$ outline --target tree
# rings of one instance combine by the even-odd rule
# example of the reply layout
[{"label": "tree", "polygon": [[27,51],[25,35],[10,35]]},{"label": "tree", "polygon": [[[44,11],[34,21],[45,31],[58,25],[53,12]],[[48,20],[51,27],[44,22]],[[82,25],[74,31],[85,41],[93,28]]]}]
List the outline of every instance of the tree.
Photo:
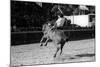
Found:
[{"label": "tree", "polygon": [[54,14],[63,13],[65,15],[72,15],[73,9],[71,5],[64,5],[60,4],[62,5],[54,5],[51,11],[52,12],[56,13]]}]

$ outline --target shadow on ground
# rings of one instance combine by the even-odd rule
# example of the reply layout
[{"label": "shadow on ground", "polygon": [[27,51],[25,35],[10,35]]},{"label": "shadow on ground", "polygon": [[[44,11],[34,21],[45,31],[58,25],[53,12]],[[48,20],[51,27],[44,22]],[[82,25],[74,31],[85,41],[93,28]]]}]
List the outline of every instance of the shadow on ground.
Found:
[{"label": "shadow on ground", "polygon": [[62,61],[69,60],[73,60],[83,58],[85,57],[90,58],[95,56],[95,54],[90,54],[86,53],[88,54],[80,54],[74,55],[70,55],[66,54],[68,55],[64,55],[62,56],[57,58],[56,60],[61,60]]}]

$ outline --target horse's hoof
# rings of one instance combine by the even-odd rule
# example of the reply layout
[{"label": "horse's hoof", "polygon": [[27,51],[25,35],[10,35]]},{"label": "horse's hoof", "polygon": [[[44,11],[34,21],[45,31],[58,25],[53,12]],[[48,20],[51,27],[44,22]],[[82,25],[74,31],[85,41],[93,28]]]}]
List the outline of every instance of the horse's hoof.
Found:
[{"label": "horse's hoof", "polygon": [[46,46],[48,45],[43,45]]},{"label": "horse's hoof", "polygon": [[56,56],[57,55],[54,55],[54,59]]},{"label": "horse's hoof", "polygon": [[43,44],[39,45],[42,46],[43,46]]}]

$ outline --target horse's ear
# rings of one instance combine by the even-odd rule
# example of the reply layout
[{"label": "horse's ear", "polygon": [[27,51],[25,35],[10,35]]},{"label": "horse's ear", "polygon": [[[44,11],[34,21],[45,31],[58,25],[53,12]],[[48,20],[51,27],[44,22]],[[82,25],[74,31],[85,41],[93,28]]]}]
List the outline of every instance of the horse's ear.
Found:
[{"label": "horse's ear", "polygon": [[42,25],[42,30],[44,30],[44,28],[45,24]]}]

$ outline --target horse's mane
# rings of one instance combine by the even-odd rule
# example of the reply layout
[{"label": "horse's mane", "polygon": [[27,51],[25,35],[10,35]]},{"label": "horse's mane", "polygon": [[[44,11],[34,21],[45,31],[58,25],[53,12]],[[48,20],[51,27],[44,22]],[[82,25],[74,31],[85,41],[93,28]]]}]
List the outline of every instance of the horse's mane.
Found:
[{"label": "horse's mane", "polygon": [[43,24],[43,26],[48,24],[49,23],[52,25],[54,25],[56,21],[56,19],[52,20],[50,22],[50,20]]}]

